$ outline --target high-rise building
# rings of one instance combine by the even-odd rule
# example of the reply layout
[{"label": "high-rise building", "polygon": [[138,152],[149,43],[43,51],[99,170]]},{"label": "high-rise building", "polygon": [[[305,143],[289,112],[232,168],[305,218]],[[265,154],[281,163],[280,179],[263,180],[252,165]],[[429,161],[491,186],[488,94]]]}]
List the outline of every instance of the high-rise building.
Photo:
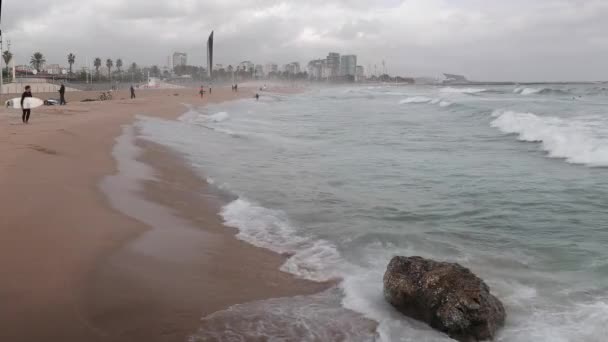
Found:
[{"label": "high-rise building", "polygon": [[340,67],[340,55],[341,54],[337,53],[330,52],[326,58],[325,73],[324,77],[325,76],[328,78],[333,78],[339,75]]},{"label": "high-rise building", "polygon": [[183,66],[187,65],[187,53],[175,52],[173,54],[172,60],[172,64],[173,68],[174,68],[178,66]]},{"label": "high-rise building", "polygon": [[344,55],[341,57],[340,66],[340,76],[356,77],[357,60],[357,56],[355,55]]}]

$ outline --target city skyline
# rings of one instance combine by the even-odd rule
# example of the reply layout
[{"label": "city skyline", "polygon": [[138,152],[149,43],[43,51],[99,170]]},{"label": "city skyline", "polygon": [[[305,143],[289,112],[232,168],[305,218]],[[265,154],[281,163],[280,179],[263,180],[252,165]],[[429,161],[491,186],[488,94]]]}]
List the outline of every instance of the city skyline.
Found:
[{"label": "city skyline", "polygon": [[[216,60],[233,65],[244,59],[259,61],[308,61],[329,51],[339,50],[358,55],[362,66],[379,65],[385,60],[390,73],[418,76],[436,76],[443,72],[465,74],[474,80],[555,81],[608,79],[608,70],[603,66],[608,57],[608,41],[604,38],[607,25],[604,19],[608,13],[608,3],[599,1],[565,1],[547,0],[531,3],[518,0],[503,2],[472,0],[414,0],[402,1],[386,0],[372,4],[362,1],[313,1],[304,3],[289,1],[251,1],[167,2],[135,0],[127,4],[116,0],[104,1],[97,0],[53,2],[49,0],[32,0],[26,10],[13,1],[5,4],[3,26],[4,37],[12,42],[12,50],[17,60],[23,61],[36,51],[42,51],[52,63],[61,63],[68,51],[82,57],[112,56],[146,65],[162,65],[169,51],[178,50],[188,54],[195,65],[203,65],[206,58],[204,44],[210,30],[216,31]],[[84,60],[77,60],[77,65],[83,64]]]}]

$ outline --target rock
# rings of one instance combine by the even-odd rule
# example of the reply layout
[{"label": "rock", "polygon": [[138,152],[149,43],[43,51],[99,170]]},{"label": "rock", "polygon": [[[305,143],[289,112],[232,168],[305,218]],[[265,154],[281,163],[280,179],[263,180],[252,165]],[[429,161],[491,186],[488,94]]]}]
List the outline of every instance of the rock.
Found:
[{"label": "rock", "polygon": [[384,276],[384,295],[387,301],[402,313],[412,318],[425,322],[435,329],[445,333],[454,339],[461,341],[477,341],[492,340],[499,328],[503,326],[506,316],[503,305],[496,297],[491,294],[488,286],[468,269],[456,263],[439,262],[419,257],[407,257],[397,256],[392,259]]}]

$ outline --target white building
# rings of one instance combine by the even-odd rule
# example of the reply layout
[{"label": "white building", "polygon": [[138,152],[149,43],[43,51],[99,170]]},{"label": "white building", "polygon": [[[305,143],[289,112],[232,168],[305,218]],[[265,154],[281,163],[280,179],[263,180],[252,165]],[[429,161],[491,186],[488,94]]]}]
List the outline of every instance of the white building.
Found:
[{"label": "white building", "polygon": [[312,80],[321,80],[323,77],[323,70],[325,62],[325,60],[319,59],[317,60],[313,60],[308,63],[308,70],[309,78]]},{"label": "white building", "polygon": [[255,65],[255,77],[260,78],[260,77],[264,77],[264,67],[262,65],[258,64],[259,65]]},{"label": "white building", "polygon": [[255,65],[250,61],[244,61],[238,64],[240,65],[237,66],[237,70],[244,71],[248,72],[255,69]]},{"label": "white building", "polygon": [[187,55],[186,53],[177,52],[173,53],[172,62],[173,69],[174,68],[178,66],[186,66],[187,64]]},{"label": "white building", "polygon": [[267,76],[271,73],[277,73],[278,71],[278,65],[275,63],[267,63],[265,67],[266,76]]}]

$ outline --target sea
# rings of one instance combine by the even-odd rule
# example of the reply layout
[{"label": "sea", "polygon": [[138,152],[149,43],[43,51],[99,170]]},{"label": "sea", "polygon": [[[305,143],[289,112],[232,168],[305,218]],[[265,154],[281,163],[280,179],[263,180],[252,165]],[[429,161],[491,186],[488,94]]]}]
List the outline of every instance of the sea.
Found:
[{"label": "sea", "polygon": [[[220,214],[227,226],[238,228],[237,239],[290,256],[280,269],[301,278],[317,281],[338,280],[335,288],[315,295],[273,299],[241,304],[202,318],[207,328],[193,333],[190,341],[451,341],[422,323],[401,316],[384,300],[382,281],[389,260],[395,255],[418,256],[460,263],[484,279],[506,308],[508,318],[496,341],[599,342],[608,340],[608,84],[552,84],[533,86],[485,86],[465,87],[397,85],[311,87],[299,94],[262,93],[258,102],[253,98],[189,109],[177,122],[140,116],[136,124],[138,137],[162,144],[184,155],[193,168],[214,187],[228,195]],[[376,323],[374,329],[361,322],[369,320]]]}]

